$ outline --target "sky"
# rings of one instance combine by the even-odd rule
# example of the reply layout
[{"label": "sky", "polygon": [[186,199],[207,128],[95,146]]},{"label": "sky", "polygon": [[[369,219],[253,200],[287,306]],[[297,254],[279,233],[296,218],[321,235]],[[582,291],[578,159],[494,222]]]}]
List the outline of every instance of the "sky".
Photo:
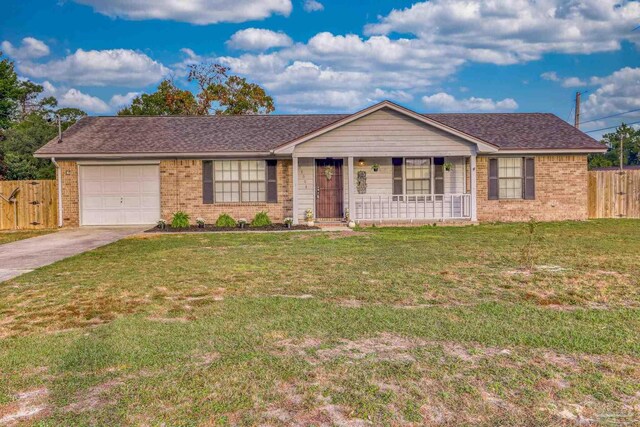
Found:
[{"label": "sky", "polygon": [[15,62],[18,75],[43,85],[47,94],[56,96],[61,106],[80,108],[93,115],[111,115],[140,93],[152,93],[162,79],[171,77],[178,86],[193,89],[187,80],[188,65],[203,62],[222,63],[233,72],[263,86],[274,99],[277,113],[300,113],[353,112],[386,99],[420,112],[551,112],[572,123],[575,92],[582,92],[582,129],[597,138],[611,126],[640,121],[640,2],[636,0],[436,0],[425,1],[331,0],[4,0],[0,26],[0,50]]}]

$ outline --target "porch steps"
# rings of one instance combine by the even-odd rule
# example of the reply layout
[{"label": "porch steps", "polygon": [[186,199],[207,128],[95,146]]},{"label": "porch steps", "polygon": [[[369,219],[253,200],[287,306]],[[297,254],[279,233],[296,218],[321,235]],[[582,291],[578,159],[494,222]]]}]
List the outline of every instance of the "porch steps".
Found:
[{"label": "porch steps", "polygon": [[351,231],[346,222],[340,221],[321,221],[314,224],[325,231]]}]

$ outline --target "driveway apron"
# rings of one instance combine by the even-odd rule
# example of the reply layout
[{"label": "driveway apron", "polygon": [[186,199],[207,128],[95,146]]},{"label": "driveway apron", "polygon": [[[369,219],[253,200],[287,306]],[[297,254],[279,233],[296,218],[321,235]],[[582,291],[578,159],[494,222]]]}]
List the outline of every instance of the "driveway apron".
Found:
[{"label": "driveway apron", "polygon": [[76,255],[119,240],[127,236],[143,231],[146,227],[87,227],[72,229],[66,229],[53,233],[0,245],[0,282],[8,280],[35,269],[50,264],[68,257]]}]

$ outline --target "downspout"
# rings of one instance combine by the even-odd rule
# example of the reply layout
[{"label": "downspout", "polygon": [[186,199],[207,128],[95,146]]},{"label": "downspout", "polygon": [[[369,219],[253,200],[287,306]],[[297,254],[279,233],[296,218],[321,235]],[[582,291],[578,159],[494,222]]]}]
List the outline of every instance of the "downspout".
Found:
[{"label": "downspout", "polygon": [[62,193],[62,172],[60,166],[56,161],[54,156],[50,159],[56,168],[57,189],[58,197],[58,227],[63,227],[63,216]]}]

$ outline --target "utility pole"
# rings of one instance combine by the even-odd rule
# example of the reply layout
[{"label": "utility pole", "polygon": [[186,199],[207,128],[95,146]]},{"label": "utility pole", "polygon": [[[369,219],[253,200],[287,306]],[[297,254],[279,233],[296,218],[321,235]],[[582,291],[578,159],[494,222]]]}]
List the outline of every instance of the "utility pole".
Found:
[{"label": "utility pole", "polygon": [[575,109],[574,126],[579,129],[580,125],[580,112],[581,96],[581,92],[577,91],[575,97]]}]

